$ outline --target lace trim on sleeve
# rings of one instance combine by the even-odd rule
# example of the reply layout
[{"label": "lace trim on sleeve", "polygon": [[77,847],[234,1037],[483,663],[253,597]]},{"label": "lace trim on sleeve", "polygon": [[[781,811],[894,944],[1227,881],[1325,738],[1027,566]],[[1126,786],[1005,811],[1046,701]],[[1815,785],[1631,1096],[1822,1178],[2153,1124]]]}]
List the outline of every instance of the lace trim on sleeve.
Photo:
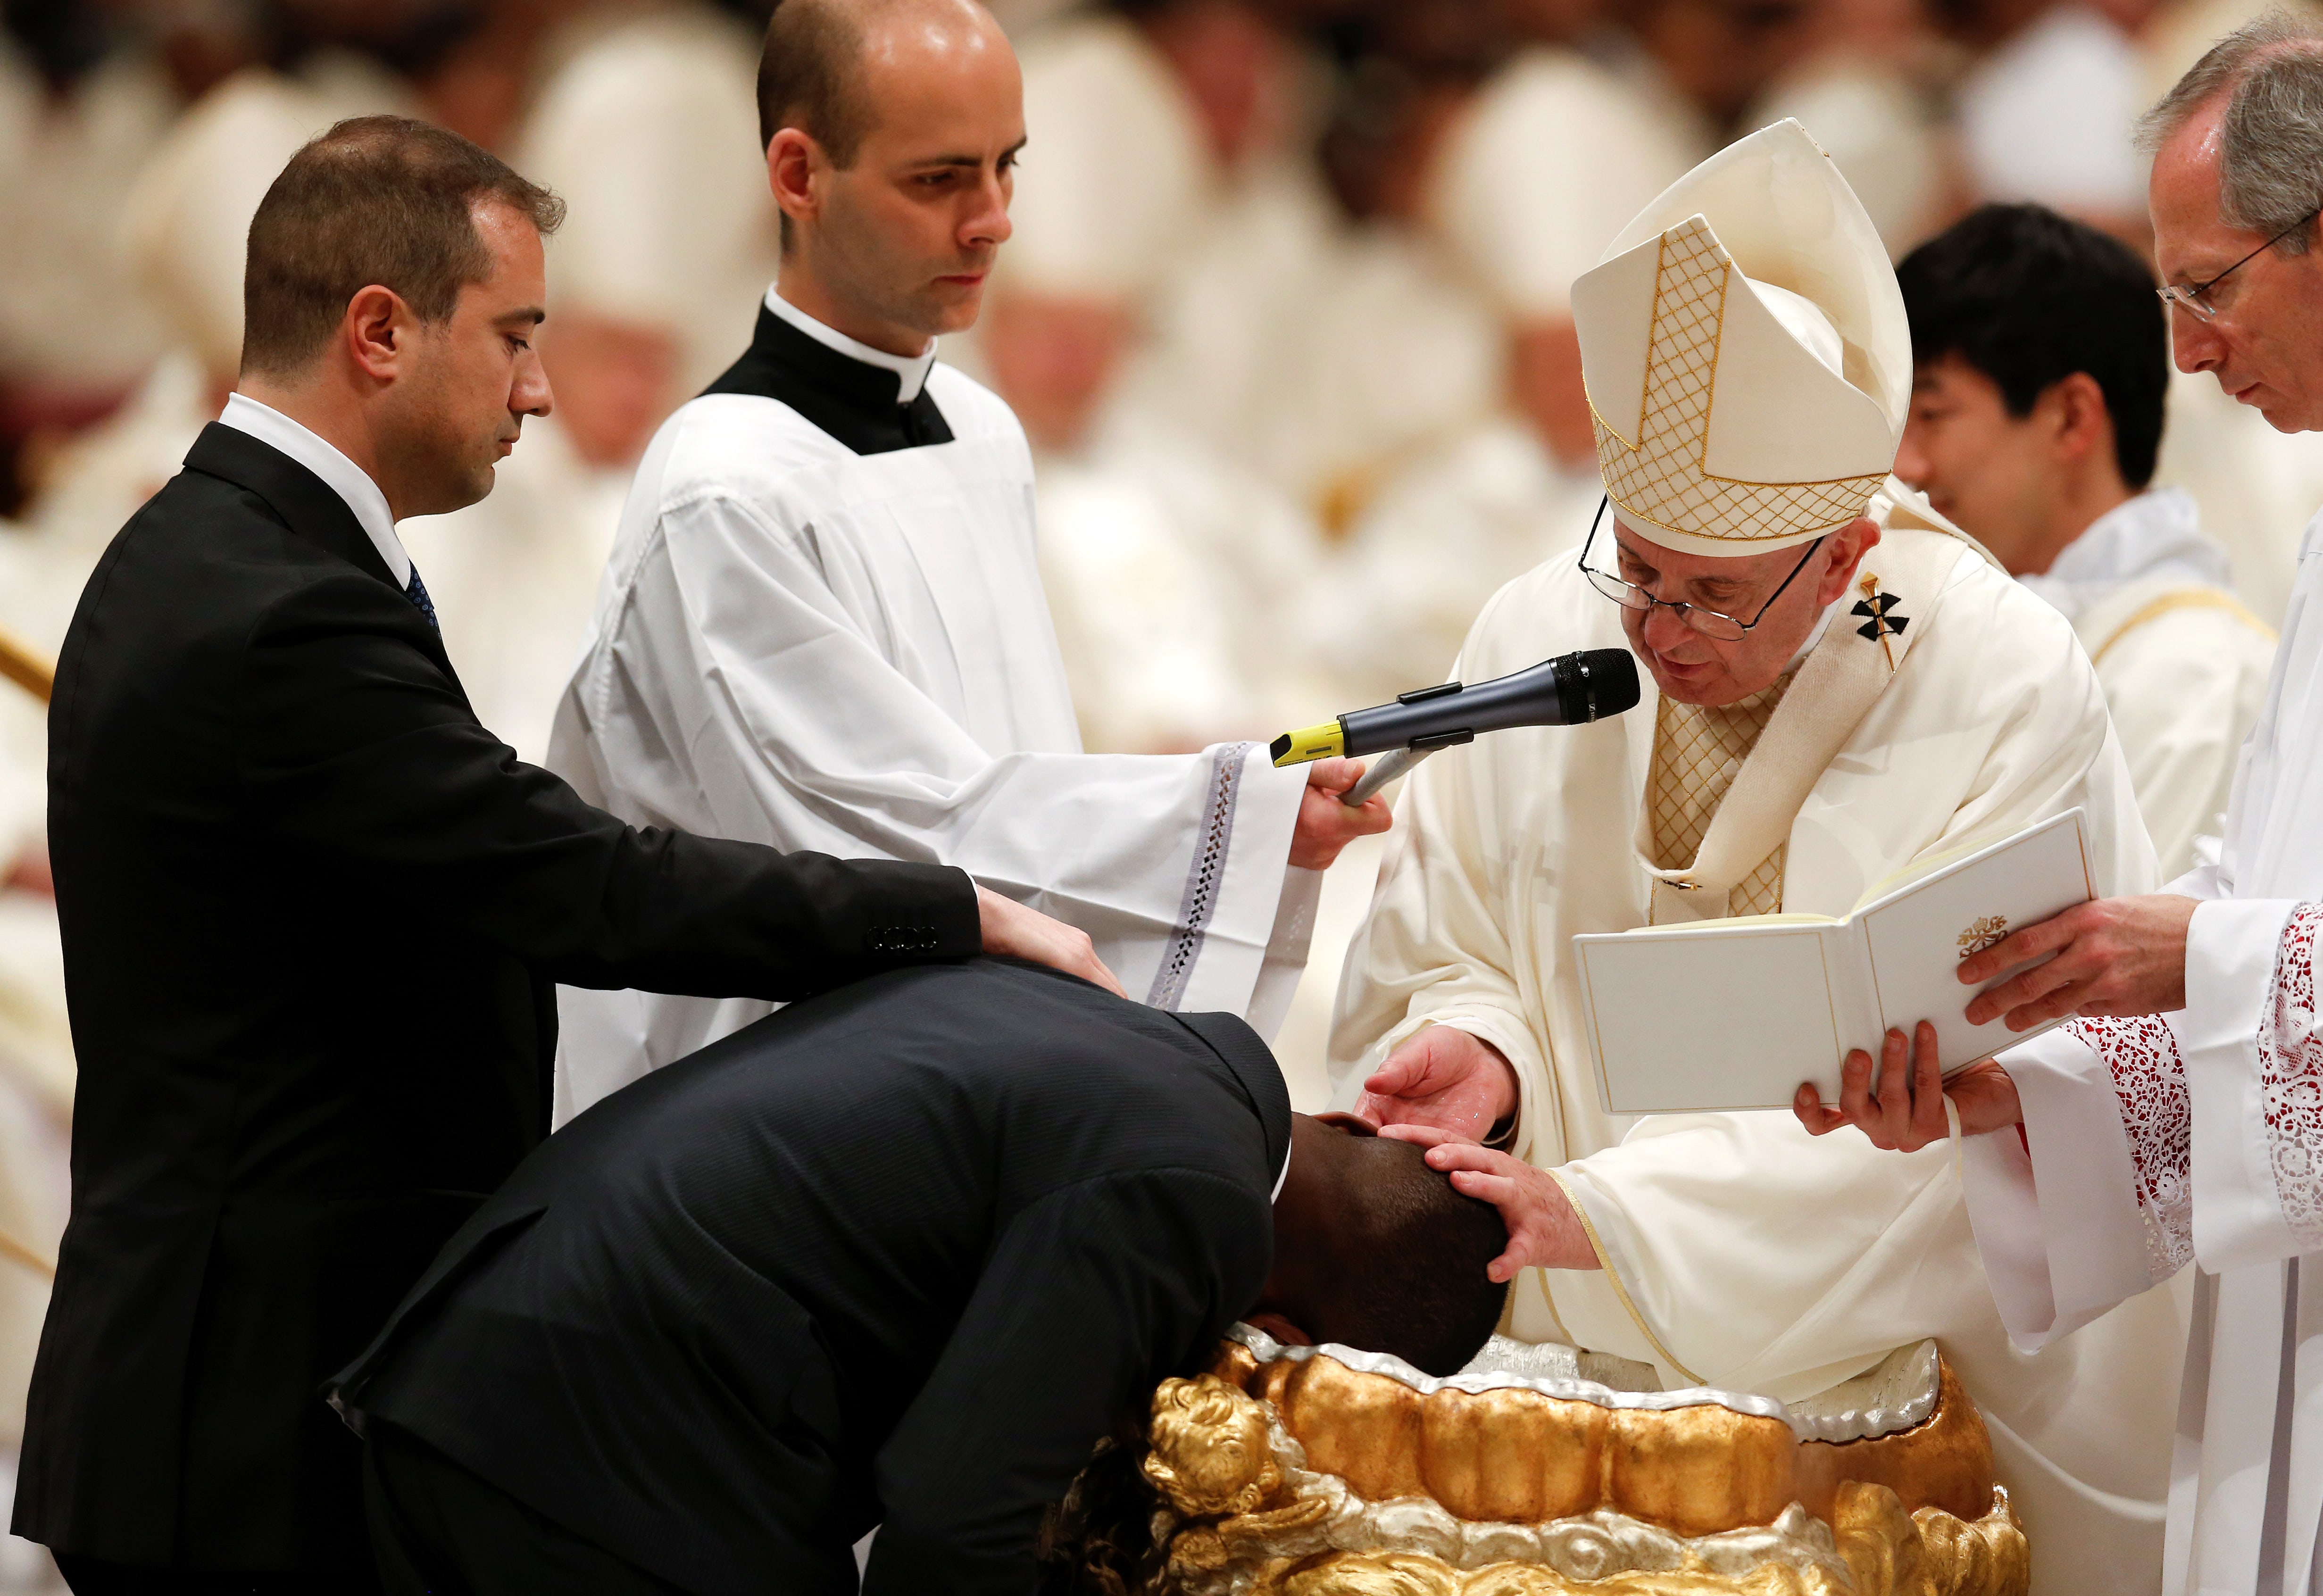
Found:
[{"label": "lace trim on sleeve", "polygon": [[2115,1087],[2136,1176],[2138,1205],[2144,1222],[2150,1270],[2154,1281],[2167,1279],[2193,1261],[2190,1168],[2190,1110],[2183,1064],[2173,1033],[2160,1017],[2078,1019],[2067,1028],[2104,1059]]},{"label": "lace trim on sleeve", "polygon": [[2323,1247],[2323,1044],[2317,1036],[2313,943],[2318,922],[2323,922],[2323,903],[2302,903],[2293,912],[2284,929],[2256,1036],[2263,1106],[2273,1177],[2285,1221],[2297,1240],[2309,1250]]},{"label": "lace trim on sleeve", "polygon": [[1151,1006],[1174,1012],[1183,999],[1216,907],[1232,837],[1244,761],[1254,745],[1247,741],[1219,746],[1214,752],[1208,791],[1198,840],[1189,867],[1180,913],[1146,1000]]}]

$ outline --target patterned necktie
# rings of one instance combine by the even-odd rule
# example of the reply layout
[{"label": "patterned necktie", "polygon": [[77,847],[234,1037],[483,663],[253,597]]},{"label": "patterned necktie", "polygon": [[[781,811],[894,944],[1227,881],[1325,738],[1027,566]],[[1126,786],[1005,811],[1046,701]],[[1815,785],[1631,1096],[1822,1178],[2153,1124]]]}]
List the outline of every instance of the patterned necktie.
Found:
[{"label": "patterned necktie", "polygon": [[440,625],[435,607],[415,564],[410,570],[409,580],[404,591],[407,597],[424,615],[432,628],[440,632]]}]

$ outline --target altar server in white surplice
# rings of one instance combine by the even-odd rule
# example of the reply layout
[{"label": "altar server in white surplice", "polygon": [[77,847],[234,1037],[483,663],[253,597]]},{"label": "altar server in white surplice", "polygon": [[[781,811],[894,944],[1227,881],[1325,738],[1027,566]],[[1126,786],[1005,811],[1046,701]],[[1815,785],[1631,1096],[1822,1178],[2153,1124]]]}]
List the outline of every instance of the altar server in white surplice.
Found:
[{"label": "altar server in white surplice", "polygon": [[1482,680],[1571,648],[1630,646],[1649,681],[1636,710],[1594,727],[1502,732],[1434,758],[1412,776],[1367,930],[1349,956],[1332,1057],[1344,1100],[1413,1140],[1477,1136],[1429,1152],[1510,1218],[1513,1244],[1513,1333],[1654,1362],[1666,1385],[1713,1384],[1796,1400],[1860,1372],[1902,1343],[1934,1335],[1986,1414],[2004,1479],[2025,1519],[2043,1592],[2135,1591],[2155,1558],[2170,1427],[2144,1397],[2180,1350],[2174,1305],[2159,1295],[2034,1359],[2014,1353],[1989,1301],[1947,1152],[1903,1160],[1852,1139],[1815,1142],[1787,1113],[1669,1115],[1626,1124],[1601,1112],[1569,947],[1572,935],[1774,911],[1842,913],[1876,881],[1918,858],[2078,807],[2088,815],[2093,871],[2112,890],[2142,890],[2156,871],[2098,683],[2069,625],[1890,476],[1913,369],[1904,307],[1872,222],[1800,125],[1783,122],[1715,155],[1644,210],[1573,291],[1610,512],[1581,558],[1555,560],[1502,590],[1472,630],[1455,674]]},{"label": "altar server in white surplice", "polygon": [[2256,716],[2274,651],[2274,634],[2231,595],[2227,551],[2203,534],[2194,500],[2182,490],[2151,488],[2169,383],[2165,323],[2150,268],[2117,239],[2039,206],[1984,206],[1912,253],[1897,268],[1914,344],[1914,397],[1896,472],[1988,547],[2011,573],[2071,619],[2097,669],[2164,876],[2192,867],[2196,837],[2218,834],[2240,748]]},{"label": "altar server in white surplice", "polygon": [[[1385,805],[1341,806],[1351,765],[1317,777],[1272,768],[1262,746],[1235,743],[1179,757],[1084,756],[1036,565],[1031,456],[1021,427],[999,399],[934,360],[933,335],[969,326],[1007,224],[1009,174],[1024,133],[1016,65],[996,24],[970,0],[784,0],[770,23],[760,81],[770,182],[785,220],[785,257],[748,353],[660,429],[638,472],[584,654],[552,729],[550,763],[594,802],[639,823],[689,826],[719,836],[950,864],[1085,931],[1134,995],[1165,1008],[1234,1011],[1271,1030],[1296,985],[1320,871],[1353,837],[1385,829]],[[767,1006],[668,996],[566,994],[562,1106],[565,1113],[756,1018]]]},{"label": "altar server in white surplice", "polygon": [[[2317,1589],[2323,1476],[2323,1050],[2315,976],[2323,893],[2323,516],[2309,527],[2268,694],[2236,778],[2219,856],[2153,894],[2083,905],[1962,963],[1963,983],[1984,983],[2033,956],[2054,955],[1969,1004],[1971,1020],[2006,1014],[2012,1028],[2080,1016],[1955,1078],[1951,1088],[1966,1138],[1970,1210],[1999,1307],[2021,1349],[2070,1345],[2077,1326],[2174,1275],[2191,1287],[2193,1330],[2179,1392],[2164,1590],[2294,1596]],[[2323,25],[2278,14],[2233,33],[2196,65],[2151,115],[2155,151],[2149,195],[2178,364],[2206,372],[2281,430],[2323,431],[2323,259],[2316,218],[2323,184]],[[1905,1049],[1892,1037],[1873,1096],[1857,1069],[1837,1111],[1802,1102],[1801,1118],[1822,1130],[1852,1119],[1884,1146],[1916,1147],[1945,1124],[1931,1058],[1907,1085]]]}]

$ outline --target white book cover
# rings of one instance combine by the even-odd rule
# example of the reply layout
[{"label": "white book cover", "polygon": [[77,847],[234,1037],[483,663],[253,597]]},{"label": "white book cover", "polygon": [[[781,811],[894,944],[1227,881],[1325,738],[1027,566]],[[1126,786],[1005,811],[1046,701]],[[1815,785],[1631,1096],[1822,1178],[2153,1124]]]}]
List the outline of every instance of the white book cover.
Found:
[{"label": "white book cover", "polygon": [[1573,939],[1602,1105],[1610,1114],[1635,1114],[1788,1108],[1801,1081],[1813,1081],[1826,1101],[1837,1101],[1841,1063],[1857,1048],[1878,1057],[1886,1029],[1933,1022],[1946,1074],[2039,1033],[2010,1032],[2000,1020],[1970,1026],[1963,1013],[1976,993],[1955,977],[1960,959],[2095,895],[2082,810],[2075,809],[2004,839],[1951,850],[1876,885],[1845,918],[1793,914],[1731,918]]}]

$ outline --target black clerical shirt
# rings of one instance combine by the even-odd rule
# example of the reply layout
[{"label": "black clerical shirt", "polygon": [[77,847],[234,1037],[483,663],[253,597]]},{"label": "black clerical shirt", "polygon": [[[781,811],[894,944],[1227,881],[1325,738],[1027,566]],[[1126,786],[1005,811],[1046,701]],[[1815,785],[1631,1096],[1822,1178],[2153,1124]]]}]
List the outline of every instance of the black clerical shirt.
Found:
[{"label": "black clerical shirt", "polygon": [[705,390],[705,395],[742,394],[776,399],[859,455],[952,442],[953,433],[924,383],[926,359],[908,363],[919,366],[919,380],[908,399],[903,397],[904,380],[896,371],[830,345],[803,328],[803,312],[778,313],[780,302],[772,289],[760,307],[751,347]]}]

